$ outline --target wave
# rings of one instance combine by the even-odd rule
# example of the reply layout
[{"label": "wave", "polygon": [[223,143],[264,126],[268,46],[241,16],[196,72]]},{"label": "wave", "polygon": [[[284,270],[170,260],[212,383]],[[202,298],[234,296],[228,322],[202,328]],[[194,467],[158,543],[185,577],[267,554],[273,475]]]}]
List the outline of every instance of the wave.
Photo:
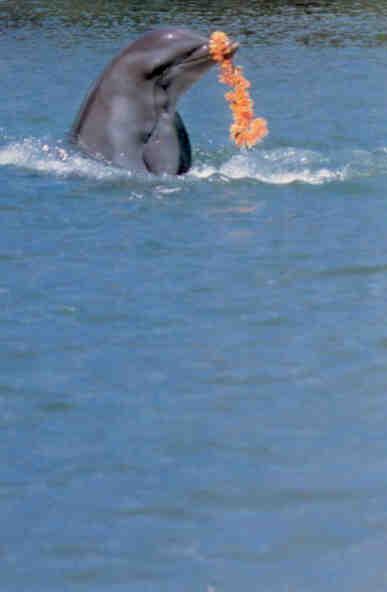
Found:
[{"label": "wave", "polygon": [[[199,152],[196,156],[196,163],[189,173],[183,177],[164,176],[169,181],[176,180],[176,184],[189,181],[206,180],[225,182],[237,180],[251,180],[270,185],[286,185],[296,183],[315,185],[347,181],[363,177],[368,177],[387,173],[387,147],[371,151],[363,151],[359,150],[345,151],[340,154],[326,155],[316,151],[288,147],[269,150],[260,149],[222,157],[224,161],[215,165],[210,162],[216,158],[219,162],[219,154],[210,155]],[[12,141],[0,146],[0,166],[12,166],[44,174],[50,174],[60,177],[69,177],[76,176],[95,180],[120,181],[127,179],[133,179],[134,175],[127,171],[98,162],[66,147],[60,142],[54,144],[31,138],[20,141]],[[144,175],[142,180],[156,180],[152,175]]]},{"label": "wave", "polygon": [[266,184],[285,185],[297,182],[314,185],[335,181],[344,181],[348,175],[347,167],[336,168],[325,165],[321,166],[325,159],[319,154],[315,152],[289,148],[252,153],[246,153],[233,156],[226,162],[222,164],[217,168],[205,165],[195,167],[190,174],[199,178],[209,178],[217,175],[227,180],[252,179]]},{"label": "wave", "polygon": [[59,142],[53,145],[31,138],[18,142],[12,142],[4,146],[0,147],[0,166],[12,166],[32,171],[64,177],[77,176],[99,180],[123,178],[128,178],[132,177],[130,172],[111,167],[70,150],[65,147]]}]

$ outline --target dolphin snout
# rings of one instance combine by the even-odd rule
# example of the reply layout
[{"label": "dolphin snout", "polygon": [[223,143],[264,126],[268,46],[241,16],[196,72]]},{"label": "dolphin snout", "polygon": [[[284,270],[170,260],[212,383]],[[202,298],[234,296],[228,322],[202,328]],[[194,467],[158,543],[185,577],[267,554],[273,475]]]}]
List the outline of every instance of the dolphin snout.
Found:
[{"label": "dolphin snout", "polygon": [[[209,47],[210,47],[210,40],[206,41],[193,52],[189,57],[188,62],[198,62],[210,60],[212,61],[212,58]],[[239,48],[239,42],[231,41],[230,45],[227,52],[224,57],[230,60]]]},{"label": "dolphin snout", "polygon": [[230,39],[230,43],[224,56],[225,59],[231,59],[239,48],[239,43],[235,41],[231,40]]},{"label": "dolphin snout", "polygon": [[233,40],[230,46],[229,51],[227,55],[227,57],[231,58],[235,54],[239,47],[239,43],[234,41]]},{"label": "dolphin snout", "polygon": [[187,61],[190,62],[195,62],[199,61],[208,60],[210,59],[209,42],[210,41],[203,41],[205,42],[201,45],[191,53]]}]

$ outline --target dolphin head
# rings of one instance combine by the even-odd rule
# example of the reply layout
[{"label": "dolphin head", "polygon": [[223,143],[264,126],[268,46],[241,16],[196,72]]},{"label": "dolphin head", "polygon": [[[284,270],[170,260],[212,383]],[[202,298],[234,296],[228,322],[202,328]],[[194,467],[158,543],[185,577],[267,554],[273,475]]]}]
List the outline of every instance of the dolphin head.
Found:
[{"label": "dolphin head", "polygon": [[[146,66],[144,73],[145,79],[164,91],[168,97],[171,107],[175,106],[178,98],[206,73],[215,63],[210,54],[209,47],[209,39],[187,29],[180,28],[165,29],[149,33],[132,45],[132,51],[136,51],[138,45],[147,56],[141,55],[141,63]],[[239,44],[235,43],[231,45],[230,58],[236,51]]]},{"label": "dolphin head", "polygon": [[[207,72],[215,63],[209,52],[209,39],[189,30],[181,28],[168,28],[149,32],[130,44],[111,62],[95,85],[83,106],[73,129],[73,134],[78,144],[90,154],[99,156],[115,164],[135,170],[146,170],[158,173],[179,173],[188,170],[190,163],[190,149],[188,135],[180,118],[176,112],[176,105],[179,97]],[[236,51],[236,43],[230,55]]]},{"label": "dolphin head", "polygon": [[150,48],[149,58],[145,74],[145,79],[165,91],[172,106],[175,106],[179,97],[207,72],[214,63],[209,51],[209,40],[191,31],[184,29],[164,29],[166,30],[151,32],[144,40]]}]

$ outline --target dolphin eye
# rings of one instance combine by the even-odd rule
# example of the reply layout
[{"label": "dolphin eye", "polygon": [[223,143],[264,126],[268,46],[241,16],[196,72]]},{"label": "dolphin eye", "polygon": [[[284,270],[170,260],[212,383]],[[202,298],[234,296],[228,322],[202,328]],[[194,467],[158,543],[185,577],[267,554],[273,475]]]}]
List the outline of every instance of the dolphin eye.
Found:
[{"label": "dolphin eye", "polygon": [[192,49],[183,54],[181,59],[183,60],[181,61],[187,60],[191,55],[195,53],[195,52],[198,48],[196,47]]},{"label": "dolphin eye", "polygon": [[166,70],[173,65],[174,61],[168,61],[170,62],[163,63],[157,66],[146,75],[147,80],[161,76],[165,70]]},{"label": "dolphin eye", "polygon": [[179,57],[164,63],[160,64],[154,68],[146,75],[146,79],[148,80],[159,77],[168,69],[174,65],[181,63],[188,59],[197,49],[199,48],[195,47],[180,55]]}]

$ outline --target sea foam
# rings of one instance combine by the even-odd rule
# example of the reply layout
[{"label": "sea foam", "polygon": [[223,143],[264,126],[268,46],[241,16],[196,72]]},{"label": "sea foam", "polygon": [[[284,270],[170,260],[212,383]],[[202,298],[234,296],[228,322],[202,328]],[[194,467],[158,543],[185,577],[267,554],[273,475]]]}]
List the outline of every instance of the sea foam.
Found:
[{"label": "sea foam", "polygon": [[[387,148],[371,151],[354,150],[339,154],[328,155],[315,151],[297,148],[286,147],[269,150],[257,149],[221,157],[223,161],[219,162],[219,155],[197,154],[193,168],[186,176],[176,178],[165,176],[167,180],[176,179],[176,183],[211,180],[211,182],[225,182],[249,180],[271,185],[287,185],[295,183],[318,185],[387,173]],[[52,143],[32,138],[28,138],[21,141],[6,141],[0,148],[0,166],[9,166],[60,177],[82,177],[96,180],[121,181],[134,178],[130,172],[91,159],[65,146],[62,142]],[[144,180],[155,179],[150,175],[145,175]]]}]

